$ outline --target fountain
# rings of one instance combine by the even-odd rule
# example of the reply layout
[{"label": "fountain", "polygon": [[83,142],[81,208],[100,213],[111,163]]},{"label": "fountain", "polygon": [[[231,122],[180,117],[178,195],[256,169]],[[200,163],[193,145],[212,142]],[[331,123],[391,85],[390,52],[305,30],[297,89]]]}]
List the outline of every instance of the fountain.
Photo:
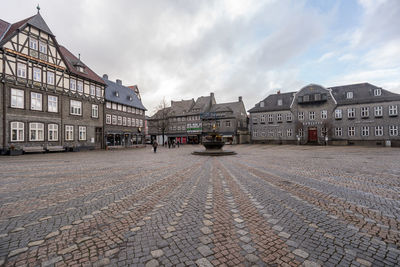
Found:
[{"label": "fountain", "polygon": [[216,128],[214,124],[213,127],[213,131],[208,133],[208,134],[203,141],[203,145],[206,149],[202,151],[196,151],[192,152],[193,155],[212,156],[218,156],[235,155],[236,153],[237,152],[223,150],[222,147],[226,144],[224,143],[226,142],[222,141],[222,137],[216,132]]}]

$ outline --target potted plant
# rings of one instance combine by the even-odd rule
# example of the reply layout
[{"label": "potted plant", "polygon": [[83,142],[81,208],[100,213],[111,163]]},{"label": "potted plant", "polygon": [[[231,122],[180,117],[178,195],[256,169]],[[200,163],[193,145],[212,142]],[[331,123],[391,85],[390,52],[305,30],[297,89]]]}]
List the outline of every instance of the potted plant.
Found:
[{"label": "potted plant", "polygon": [[16,148],[12,143],[9,148],[9,155],[12,156],[16,156],[21,155],[23,154],[23,150],[21,149],[16,149]]}]

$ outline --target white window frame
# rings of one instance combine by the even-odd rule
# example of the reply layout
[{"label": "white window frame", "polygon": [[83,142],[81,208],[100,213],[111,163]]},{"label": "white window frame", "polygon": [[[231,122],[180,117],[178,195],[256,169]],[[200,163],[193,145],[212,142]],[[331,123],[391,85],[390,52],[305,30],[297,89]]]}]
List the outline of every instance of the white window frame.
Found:
[{"label": "white window frame", "polygon": [[24,78],[28,77],[27,76],[27,65],[23,63],[18,62],[17,65],[17,77]]},{"label": "white window frame", "polygon": [[127,126],[130,127],[132,126],[131,122],[131,118],[129,116],[127,119]]},{"label": "white window frame", "polygon": [[353,93],[354,92],[350,91],[346,93],[346,98],[349,99],[353,99]]},{"label": "white window frame", "polygon": [[265,114],[262,114],[260,118],[260,123],[265,123]]},{"label": "white window frame", "polygon": [[375,126],[375,136],[383,136],[384,132],[384,127],[382,126]]},{"label": "white window frame", "polygon": [[355,127],[354,126],[350,126],[349,128],[348,126],[348,136],[355,136]]},{"label": "white window frame", "polygon": [[[10,136],[11,142],[23,142],[24,140],[24,127],[26,125],[22,122],[14,121],[10,123]],[[15,135],[13,134],[14,132],[15,134]],[[16,138],[13,137],[15,136]]]},{"label": "white window frame", "polygon": [[82,114],[82,103],[81,101],[71,100],[70,101],[70,114],[72,115],[81,116]]},{"label": "white window frame", "polygon": [[362,118],[366,118],[369,117],[369,107],[361,107],[361,116]]},{"label": "white window frame", "polygon": [[315,120],[315,111],[310,111],[309,114],[309,120]]},{"label": "white window frame", "polygon": [[118,122],[118,125],[121,126],[122,124],[122,116],[118,116],[117,118]]},{"label": "white window frame", "polygon": [[327,114],[328,114],[327,110],[322,110],[321,113],[321,119],[327,119]]},{"label": "white window frame", "polygon": [[389,128],[389,135],[392,136],[397,136],[399,135],[398,126],[396,125],[390,125]]},{"label": "white window frame", "polygon": [[298,112],[298,120],[304,120],[304,112]]},{"label": "white window frame", "polygon": [[107,100],[106,104],[106,108],[111,109],[111,102],[108,102]]},{"label": "white window frame", "polygon": [[231,127],[231,122],[232,121],[228,120],[226,121],[225,122],[225,126],[227,127]]},{"label": "white window frame", "polygon": [[76,86],[77,92],[82,93],[83,93],[84,89],[84,85],[82,81],[77,81]]},{"label": "white window frame", "polygon": [[374,96],[381,96],[382,95],[382,91],[379,87],[378,89],[374,89]]},{"label": "white window frame", "polygon": [[370,132],[369,127],[370,126],[362,126],[361,129],[361,136],[362,136],[366,137],[364,136],[369,136],[369,130]]},{"label": "white window frame", "polygon": [[112,115],[112,123],[113,125],[117,125],[118,121],[118,119],[116,115]]},{"label": "white window frame", "polygon": [[278,106],[282,106],[282,99],[278,99],[277,104]]},{"label": "white window frame", "polygon": [[74,139],[74,126],[72,125],[65,125],[65,140],[68,141],[73,141]]},{"label": "white window frame", "polygon": [[342,119],[342,110],[340,109],[336,109],[335,112],[335,119]]},{"label": "white window frame", "polygon": [[38,40],[31,37],[29,39],[29,45],[30,49],[35,50],[37,51],[38,49]]},{"label": "white window frame", "polygon": [[383,106],[375,106],[374,109],[374,113],[375,117],[382,117],[383,115]]},{"label": "white window frame", "polygon": [[33,70],[32,74],[33,76],[32,78],[34,81],[41,82],[42,70],[40,68],[34,67]]},{"label": "white window frame", "polygon": [[[44,141],[44,124],[42,123],[31,122],[30,124],[29,122],[29,141]],[[34,132],[34,136],[32,135]]]},{"label": "white window frame", "polygon": [[90,94],[91,96],[95,96],[95,92],[96,88],[95,85],[90,85]]},{"label": "white window frame", "polygon": [[11,107],[14,108],[24,109],[25,97],[24,90],[17,89],[13,88],[11,88]]},{"label": "white window frame", "polygon": [[59,139],[58,128],[59,130],[58,124],[48,124],[48,141],[58,141]]},{"label": "white window frame", "polygon": [[355,118],[356,114],[355,108],[348,108],[347,111],[348,112],[347,116],[350,120],[350,118]]},{"label": "white window frame", "polygon": [[286,113],[286,121],[292,121],[292,113],[288,113],[287,115]]},{"label": "white window frame", "polygon": [[85,126],[79,126],[79,141],[86,141],[87,139],[87,127]]},{"label": "white window frame", "polygon": [[398,114],[398,106],[396,105],[390,105],[388,111],[389,109],[389,116],[397,116]]},{"label": "white window frame", "polygon": [[74,79],[70,79],[70,90],[72,91],[76,91],[77,87],[76,86],[76,80]]},{"label": "white window frame", "polygon": [[292,136],[292,129],[287,129],[287,136],[290,137]]},{"label": "white window frame", "polygon": [[31,96],[30,101],[31,110],[40,111],[42,111],[43,105],[43,95],[40,93],[35,92],[31,92]]},{"label": "white window frame", "polygon": [[117,104],[116,103],[112,103],[112,108],[113,110],[117,110]]},{"label": "white window frame", "polygon": [[335,130],[335,136],[342,136],[343,134],[343,129],[340,127],[336,127]]},{"label": "white window frame", "polygon": [[92,118],[98,118],[99,116],[99,105],[95,104],[92,104]]},{"label": "white window frame", "polygon": [[101,89],[101,88],[97,86],[96,89],[96,95],[97,97],[101,97],[102,96]]},{"label": "white window frame", "polygon": [[123,117],[123,126],[127,126],[127,122],[126,117]]},{"label": "white window frame", "polygon": [[39,41],[39,52],[43,54],[46,54],[47,56],[47,44],[41,41]]},{"label": "white window frame", "polygon": [[51,112],[57,113],[58,111],[58,97],[56,97],[58,96],[48,95],[48,110],[46,111]]},{"label": "white window frame", "polygon": [[268,114],[268,122],[272,122],[273,124],[274,119],[274,115],[272,114]]},{"label": "white window frame", "polygon": [[112,120],[111,122],[111,115],[110,114],[106,114],[106,124],[111,124]]},{"label": "white window frame", "polygon": [[125,112],[127,111],[127,107],[124,105],[123,104],[122,111]]},{"label": "white window frame", "polygon": [[48,71],[47,74],[47,84],[52,85],[56,84],[55,83],[54,76],[55,75],[54,72]]},{"label": "white window frame", "polygon": [[282,114],[280,113],[278,114],[277,115],[277,122],[282,122]]}]

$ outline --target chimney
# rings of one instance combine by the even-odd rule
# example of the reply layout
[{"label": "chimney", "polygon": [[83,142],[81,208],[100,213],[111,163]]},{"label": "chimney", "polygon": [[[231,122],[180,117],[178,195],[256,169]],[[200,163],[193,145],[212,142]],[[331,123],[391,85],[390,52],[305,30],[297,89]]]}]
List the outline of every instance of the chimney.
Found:
[{"label": "chimney", "polygon": [[242,96],[239,96],[238,99],[239,102],[242,102]]},{"label": "chimney", "polygon": [[278,89],[277,94],[280,94],[282,92],[279,90]]},{"label": "chimney", "polygon": [[107,74],[103,74],[103,79],[109,80],[108,79],[108,75]]},{"label": "chimney", "polygon": [[211,99],[212,98],[214,97],[214,93],[212,91],[210,94]]},{"label": "chimney", "polygon": [[122,81],[120,79],[116,79],[116,83],[119,85],[122,85]]}]

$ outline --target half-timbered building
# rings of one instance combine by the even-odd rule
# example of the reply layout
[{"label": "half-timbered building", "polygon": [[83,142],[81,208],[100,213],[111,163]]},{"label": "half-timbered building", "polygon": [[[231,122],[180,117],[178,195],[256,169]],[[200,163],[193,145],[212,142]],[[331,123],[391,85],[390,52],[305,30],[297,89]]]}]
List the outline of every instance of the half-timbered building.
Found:
[{"label": "half-timbered building", "polygon": [[37,151],[54,150],[72,150],[101,148],[103,139],[103,125],[104,81],[77,57],[64,47],[59,45],[54,35],[39,12],[35,15],[13,24],[0,20],[0,130],[0,148],[3,152],[11,150]]}]

